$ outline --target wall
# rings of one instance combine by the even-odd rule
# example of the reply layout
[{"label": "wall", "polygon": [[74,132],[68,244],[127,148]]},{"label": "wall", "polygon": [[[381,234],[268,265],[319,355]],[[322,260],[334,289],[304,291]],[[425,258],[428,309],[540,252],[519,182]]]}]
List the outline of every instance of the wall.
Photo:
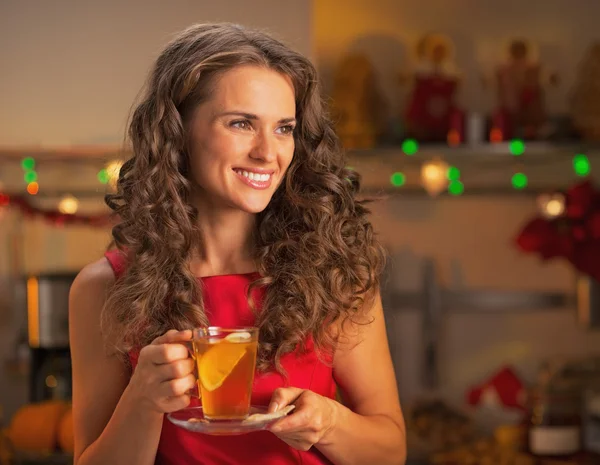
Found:
[{"label": "wall", "polygon": [[516,0],[440,0],[414,1],[374,0],[367,2],[360,0],[315,0],[314,7],[315,53],[327,85],[331,79],[332,69],[343,54],[350,50],[362,50],[369,53],[380,75],[382,86],[393,106],[401,103],[407,89],[398,85],[398,73],[410,70],[414,46],[421,35],[428,32],[444,32],[455,41],[457,63],[464,73],[465,79],[460,99],[467,109],[481,111],[490,108],[493,102],[493,93],[481,86],[481,73],[488,73],[502,55],[504,41],[515,36],[521,36],[537,42],[542,63],[550,70],[558,72],[562,82],[559,87],[547,91],[546,97],[550,111],[559,112],[566,110],[566,100],[575,75],[578,63],[591,41],[600,39],[596,23],[600,13],[600,3],[594,0],[527,2]]},{"label": "wall", "polygon": [[300,51],[311,54],[310,18],[310,2],[306,0],[277,1],[271,0],[242,1],[176,0],[165,2],[161,0],[107,0],[96,2],[23,0],[0,2],[0,61],[2,65],[0,92],[0,145],[30,145],[108,144],[121,142],[125,122],[132,103],[142,85],[152,60],[174,33],[196,22],[229,21],[267,29],[285,40]]}]

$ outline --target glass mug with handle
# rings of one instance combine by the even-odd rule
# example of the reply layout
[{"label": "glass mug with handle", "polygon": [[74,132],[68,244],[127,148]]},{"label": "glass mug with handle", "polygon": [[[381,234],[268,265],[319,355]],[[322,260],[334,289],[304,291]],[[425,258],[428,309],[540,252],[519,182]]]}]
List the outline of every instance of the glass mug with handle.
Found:
[{"label": "glass mug with handle", "polygon": [[208,420],[239,420],[244,419],[249,415],[252,389],[256,364],[258,341],[258,327],[235,327],[231,328],[217,327],[206,327],[193,329],[192,347],[193,357],[196,362],[198,381],[198,389],[202,403],[203,417]]}]

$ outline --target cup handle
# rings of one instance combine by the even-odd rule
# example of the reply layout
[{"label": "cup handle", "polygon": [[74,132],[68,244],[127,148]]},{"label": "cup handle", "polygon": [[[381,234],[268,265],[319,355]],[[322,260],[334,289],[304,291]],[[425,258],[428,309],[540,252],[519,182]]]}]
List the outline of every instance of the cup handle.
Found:
[{"label": "cup handle", "polygon": [[193,342],[189,341],[187,341],[183,343],[186,347],[191,358],[195,361],[196,361],[196,356],[194,351]]},{"label": "cup handle", "polygon": [[[199,380],[198,376],[197,367],[196,363],[195,364],[194,372],[196,379],[196,383],[193,388],[189,390],[187,394],[196,399],[201,399],[200,391],[198,385]],[[197,359],[192,342],[186,342],[185,345],[191,358],[196,362],[198,360]]]},{"label": "cup handle", "polygon": [[196,385],[186,393],[190,396],[190,397],[198,399],[198,400],[201,399],[201,395],[199,389],[198,390],[198,385],[196,382]]}]

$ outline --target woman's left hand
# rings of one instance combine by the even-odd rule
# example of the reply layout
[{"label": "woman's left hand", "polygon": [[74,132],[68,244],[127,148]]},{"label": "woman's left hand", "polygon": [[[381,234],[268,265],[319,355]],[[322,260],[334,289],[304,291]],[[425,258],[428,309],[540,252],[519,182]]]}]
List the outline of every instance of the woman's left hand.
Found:
[{"label": "woman's left hand", "polygon": [[268,429],[289,445],[299,450],[306,451],[317,443],[326,441],[328,434],[335,428],[338,408],[337,402],[308,390],[291,387],[289,388],[279,388],[274,391],[268,412],[273,412],[293,403],[295,407],[292,413],[271,425]]}]

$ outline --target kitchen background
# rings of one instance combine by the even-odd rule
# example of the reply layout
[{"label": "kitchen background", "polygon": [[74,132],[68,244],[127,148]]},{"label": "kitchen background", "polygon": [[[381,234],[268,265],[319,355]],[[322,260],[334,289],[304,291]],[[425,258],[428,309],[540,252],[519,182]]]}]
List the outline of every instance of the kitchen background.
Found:
[{"label": "kitchen background", "polygon": [[153,59],[172,34],[194,22],[231,21],[268,29],[314,60],[323,78],[323,87],[353,167],[363,174],[366,193],[381,197],[372,207],[373,221],[390,253],[384,296],[390,345],[409,429],[409,456],[416,463],[534,463],[538,456],[559,456],[568,463],[600,463],[594,452],[600,452],[600,410],[594,403],[600,346],[600,303],[596,281],[600,276],[597,176],[600,142],[600,3],[594,0],[552,0],[523,2],[515,0],[394,1],[390,0],[172,1],[43,2],[29,0],[0,3],[0,239],[0,404],[5,432],[0,444],[0,463],[70,463],[68,342],[65,338],[68,287],[75,273],[102,254],[109,242],[108,211],[101,202],[125,153],[120,150],[127,117]]}]

